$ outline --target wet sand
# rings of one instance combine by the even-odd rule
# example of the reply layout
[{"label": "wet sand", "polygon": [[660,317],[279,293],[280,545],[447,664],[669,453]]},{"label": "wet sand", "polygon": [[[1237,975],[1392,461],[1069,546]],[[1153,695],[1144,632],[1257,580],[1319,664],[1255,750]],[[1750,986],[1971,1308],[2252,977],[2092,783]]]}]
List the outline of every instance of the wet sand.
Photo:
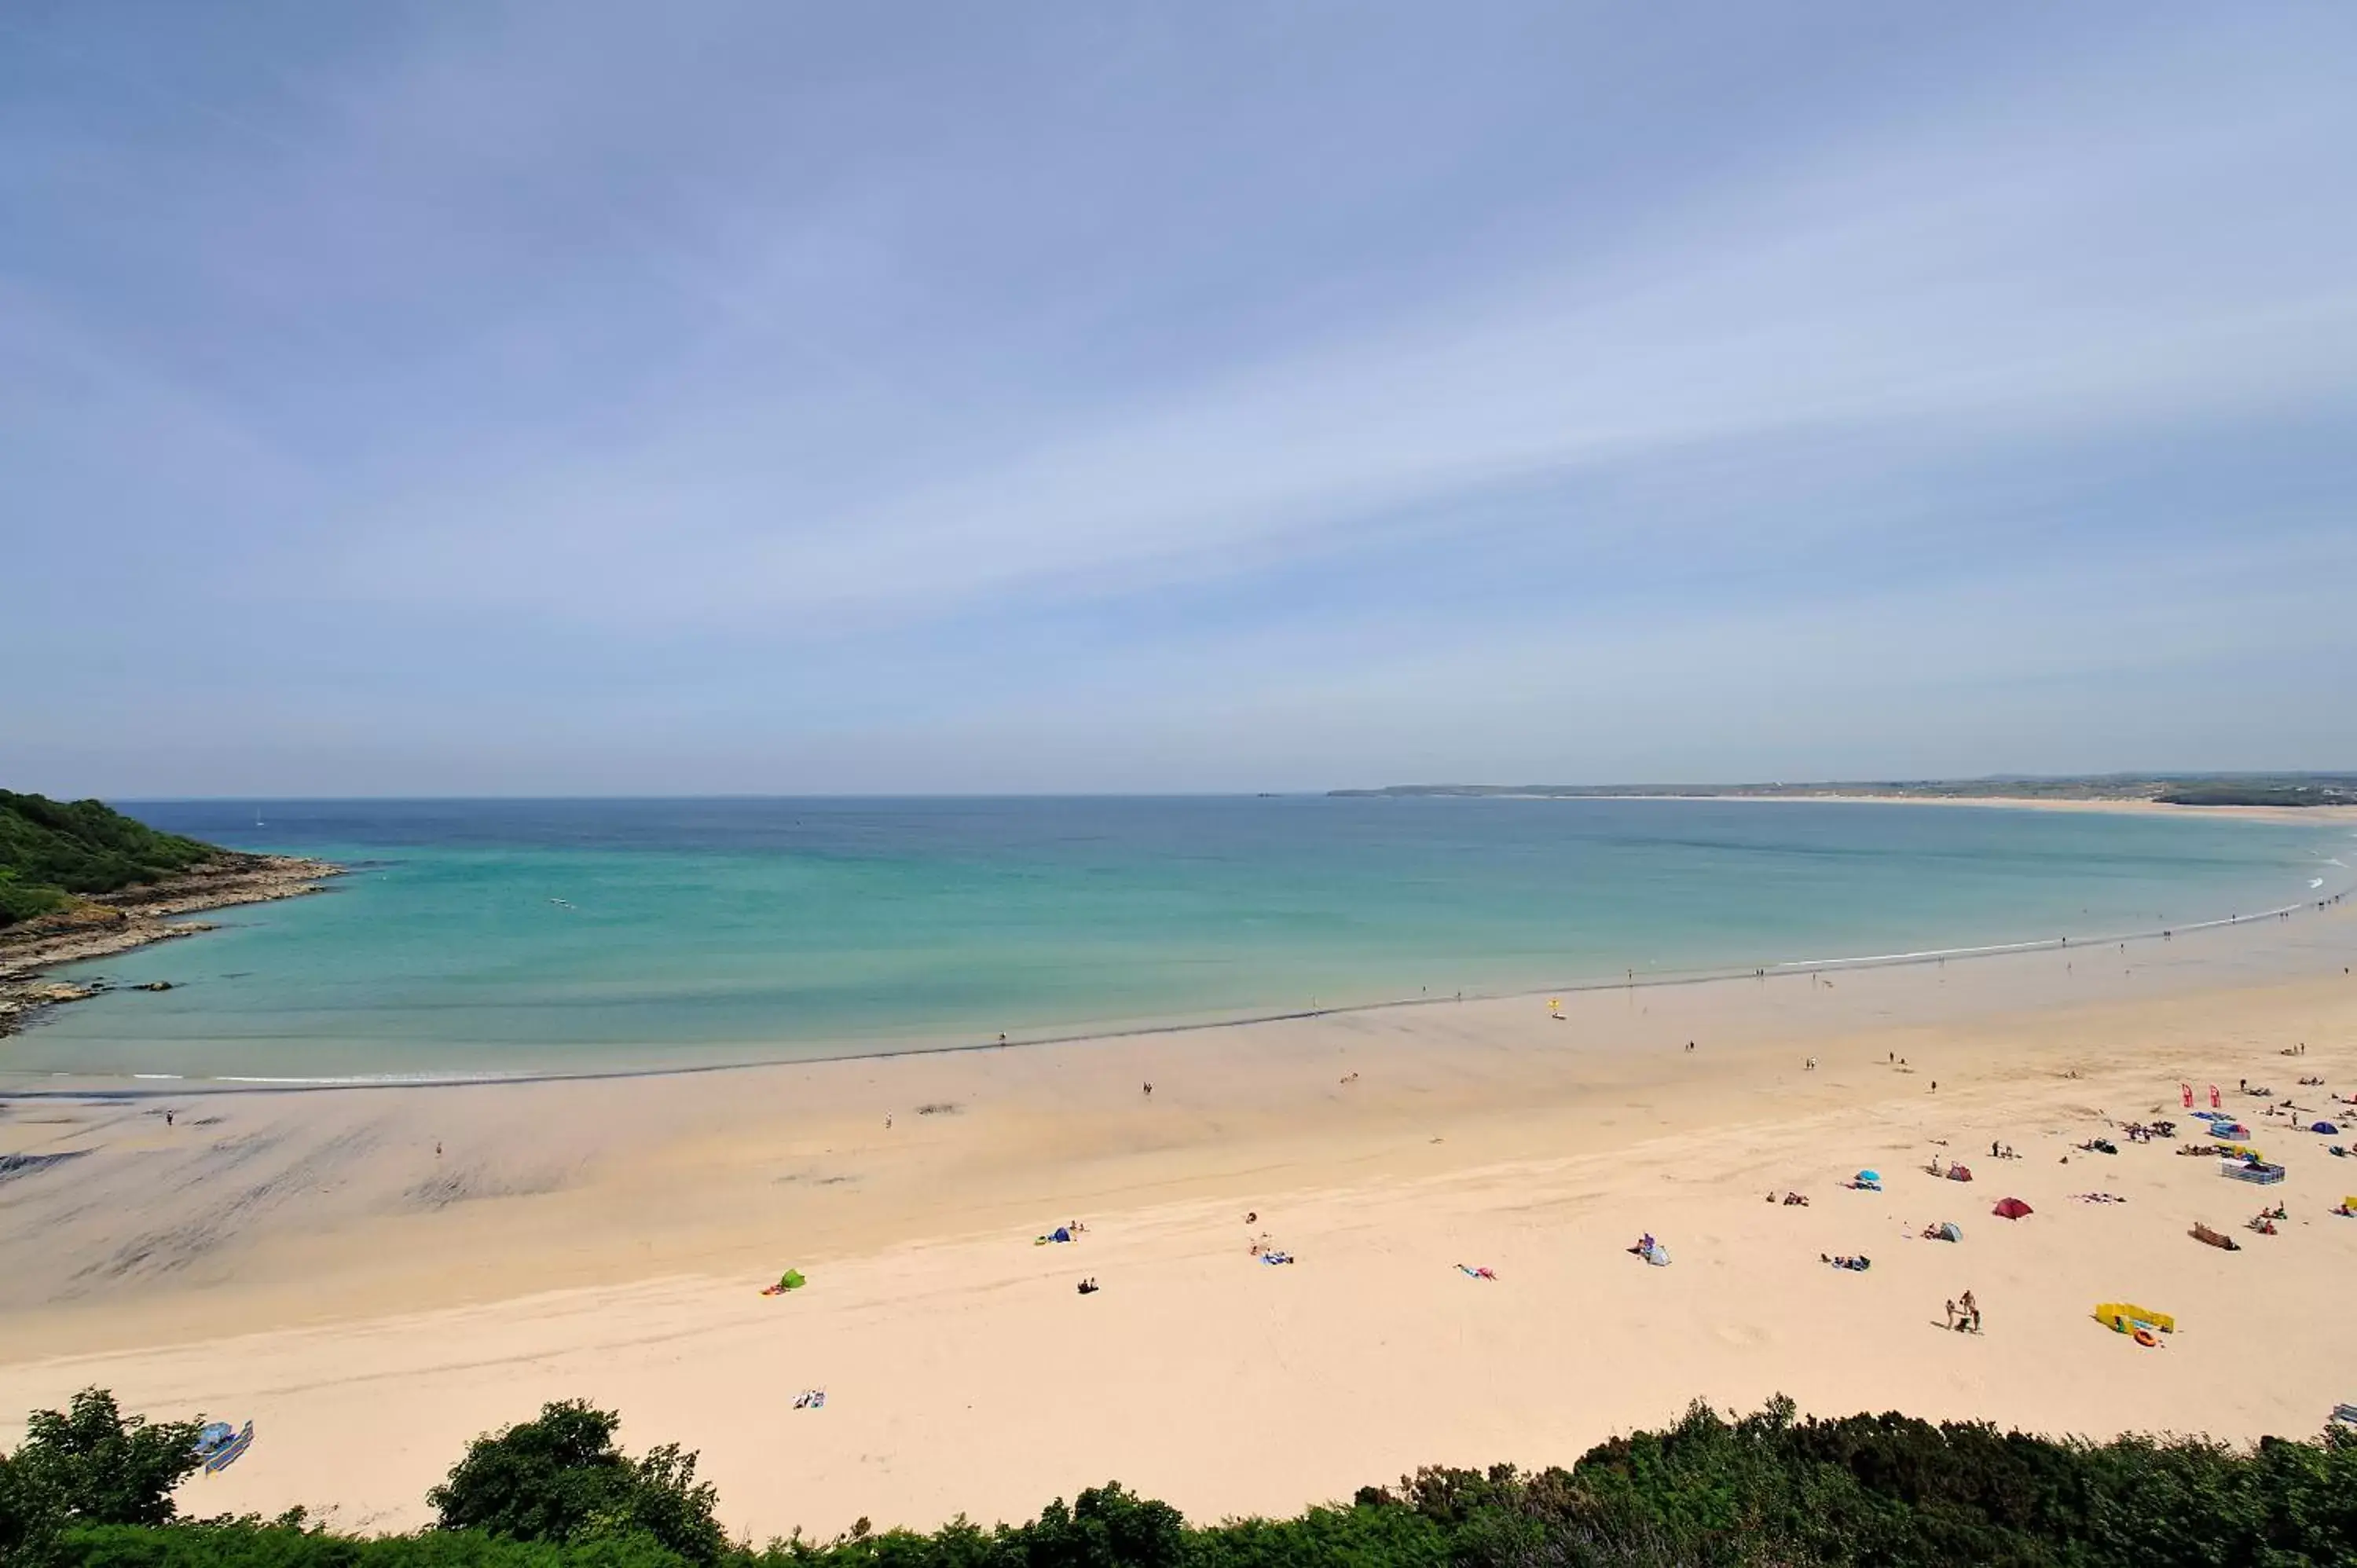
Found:
[{"label": "wet sand", "polygon": [[[1405,1008],[1094,1043],[637,1079],[318,1091],[103,1094],[60,1083],[1,1111],[0,1400],[8,1416],[98,1381],[140,1410],[256,1421],[259,1441],[235,1469],[190,1488],[204,1512],[314,1506],[350,1527],[407,1528],[468,1436],[576,1393],[619,1407],[631,1447],[676,1439],[703,1449],[731,1528],[752,1533],[1028,1515],[1049,1498],[1114,1477],[1201,1515],[1292,1510],[1422,1463],[1566,1462],[1610,1432],[1670,1421],[1690,1397],[1749,1405],[1781,1389],[1817,1412],[1894,1408],[2101,1434],[2128,1428],[2312,1433],[2346,1389],[2336,1339],[2357,1262],[2357,1222],[2327,1212],[2357,1178],[2319,1136],[2252,1120],[2266,1101],[2233,1098],[2244,1076],[2320,1107],[2357,1083],[2357,920],[2345,907],[2155,944],[1566,996]],[[2165,1146],[2123,1144],[2116,1158],[2071,1151],[2108,1122],[2170,1114],[2184,1079],[2220,1083],[2291,1179],[2262,1194]],[[2114,1298],[2177,1312],[2181,1332],[2150,1351],[2099,1327],[2088,1309]],[[1979,1338],[1942,1329],[1942,1302],[1972,1287],[1988,1319]],[[1651,1269],[1622,1250],[1644,1229],[1668,1240],[1674,1262]],[[2276,1238],[2237,1228],[2279,1196],[2292,1215]],[[1922,1170],[1933,1155],[1964,1158],[1979,1179],[1951,1184]],[[2186,1238],[2197,1219],[2246,1241],[2231,1255]],[[791,1263],[813,1283],[782,1300],[755,1293]],[[1090,1227],[1075,1244],[1034,1246],[1033,1236],[1075,1217]],[[1864,1165],[1889,1178],[1878,1196],[1834,1185]],[[1300,1261],[1271,1268],[1246,1251],[1260,1233]],[[1820,1252],[1867,1252],[1867,1274],[1826,1268]],[[1988,1213],[2008,1193],[2038,1210],[2017,1223]],[[1915,1239],[1938,1219],[1963,1226],[1961,1244]],[[1807,1192],[1806,1208],[1762,1203],[1770,1187]],[[789,1408],[821,1386],[826,1410]]]}]

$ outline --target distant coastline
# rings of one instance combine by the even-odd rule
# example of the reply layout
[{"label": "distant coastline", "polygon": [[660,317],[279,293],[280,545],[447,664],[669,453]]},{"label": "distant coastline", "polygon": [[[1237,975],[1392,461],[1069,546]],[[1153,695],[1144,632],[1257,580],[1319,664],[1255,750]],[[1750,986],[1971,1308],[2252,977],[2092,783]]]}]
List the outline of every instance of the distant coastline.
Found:
[{"label": "distant coastline", "polygon": [[1868,781],[1764,782],[1729,784],[1504,785],[1451,783],[1395,785],[1329,790],[1329,799],[1465,798],[1540,800],[1711,800],[1955,804],[2046,809],[2195,811],[2209,814],[2357,815],[2357,773],[2285,774],[2116,775]]},{"label": "distant coastline", "polygon": [[13,1034],[43,1008],[95,995],[102,988],[47,980],[44,973],[57,965],[107,957],[149,944],[213,929],[208,922],[178,920],[174,918],[222,908],[284,899],[319,892],[345,868],[328,862],[301,857],[224,851],[169,879],[76,899],[70,907],[0,929],[0,1037]]}]

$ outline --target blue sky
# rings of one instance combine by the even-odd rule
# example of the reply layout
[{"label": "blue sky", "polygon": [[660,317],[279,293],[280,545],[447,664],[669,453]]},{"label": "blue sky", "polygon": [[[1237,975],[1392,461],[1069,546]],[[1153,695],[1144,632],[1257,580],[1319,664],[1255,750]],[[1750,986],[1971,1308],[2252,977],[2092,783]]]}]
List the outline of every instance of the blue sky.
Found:
[{"label": "blue sky", "polygon": [[2330,5],[818,5],[36,4],[0,16],[0,783],[79,795],[1297,789],[1417,779],[1615,781],[2357,765],[2357,7]]}]

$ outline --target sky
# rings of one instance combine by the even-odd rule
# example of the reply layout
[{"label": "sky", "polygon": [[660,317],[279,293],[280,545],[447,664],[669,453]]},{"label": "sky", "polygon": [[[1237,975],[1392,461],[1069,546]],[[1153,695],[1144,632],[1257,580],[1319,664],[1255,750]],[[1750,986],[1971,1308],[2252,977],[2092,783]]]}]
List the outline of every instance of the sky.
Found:
[{"label": "sky", "polygon": [[1409,781],[1716,781],[2357,766],[2357,9],[2340,4],[1248,4],[807,5],[780,0],[477,0],[465,5],[27,0],[0,11],[0,786],[81,796],[1293,790]]}]

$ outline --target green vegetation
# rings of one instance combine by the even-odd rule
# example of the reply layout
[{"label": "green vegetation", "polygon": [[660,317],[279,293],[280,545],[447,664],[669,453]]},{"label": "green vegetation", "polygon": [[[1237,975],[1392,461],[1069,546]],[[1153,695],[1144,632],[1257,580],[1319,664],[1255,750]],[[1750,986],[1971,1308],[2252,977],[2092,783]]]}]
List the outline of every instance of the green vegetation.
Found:
[{"label": "green vegetation", "polygon": [[1670,1430],[1611,1440],[1566,1469],[1429,1470],[1292,1519],[1190,1526],[1174,1509],[1109,1485],[1050,1505],[1030,1522],[985,1530],[961,1520],[931,1533],[872,1530],[865,1520],[836,1541],[729,1544],[716,1521],[714,1488],[694,1482],[695,1456],[668,1445],[633,1461],[613,1444],[617,1417],[577,1402],[548,1405],[538,1418],[479,1440],[431,1495],[438,1524],[411,1536],[355,1539],[309,1526],[302,1517],[176,1521],[169,1488],[191,1469],[194,1424],[124,1421],[110,1396],[90,1390],[65,1413],[36,1412],[25,1445],[0,1460],[0,1563],[35,1568],[1508,1568],[1764,1564],[2276,1565],[2357,1563],[2357,1434],[2336,1428],[2312,1443],[2267,1438],[2250,1450],[2194,1439],[2126,1438],[2101,1444],[1889,1415],[1799,1421],[1789,1400],[1733,1422],[1696,1404]]},{"label": "green vegetation", "polygon": [[443,1484],[427,1494],[443,1530],[475,1530],[522,1540],[571,1544],[619,1536],[641,1536],[694,1564],[715,1564],[727,1549],[725,1535],[715,1520],[716,1489],[694,1481],[697,1457],[672,1444],[654,1449],[644,1460],[629,1460],[613,1443],[619,1417],[576,1401],[547,1404],[539,1418],[476,1440]]},{"label": "green vegetation", "polygon": [[200,1422],[147,1423],[142,1417],[124,1417],[111,1394],[92,1388],[76,1396],[67,1412],[31,1412],[26,1439],[14,1454],[0,1457],[0,1563],[38,1563],[67,1530],[82,1524],[153,1528],[175,1518],[171,1490],[198,1466],[193,1449]]},{"label": "green vegetation", "polygon": [[163,879],[224,853],[198,841],[156,831],[93,800],[61,803],[41,796],[0,790],[0,928],[67,906],[72,895],[103,894]]},{"label": "green vegetation", "polygon": [[2266,779],[2220,780],[2187,784],[2165,790],[2154,798],[2165,803],[2187,806],[2248,806],[2308,807],[2357,804],[2357,780],[2270,781]]}]

